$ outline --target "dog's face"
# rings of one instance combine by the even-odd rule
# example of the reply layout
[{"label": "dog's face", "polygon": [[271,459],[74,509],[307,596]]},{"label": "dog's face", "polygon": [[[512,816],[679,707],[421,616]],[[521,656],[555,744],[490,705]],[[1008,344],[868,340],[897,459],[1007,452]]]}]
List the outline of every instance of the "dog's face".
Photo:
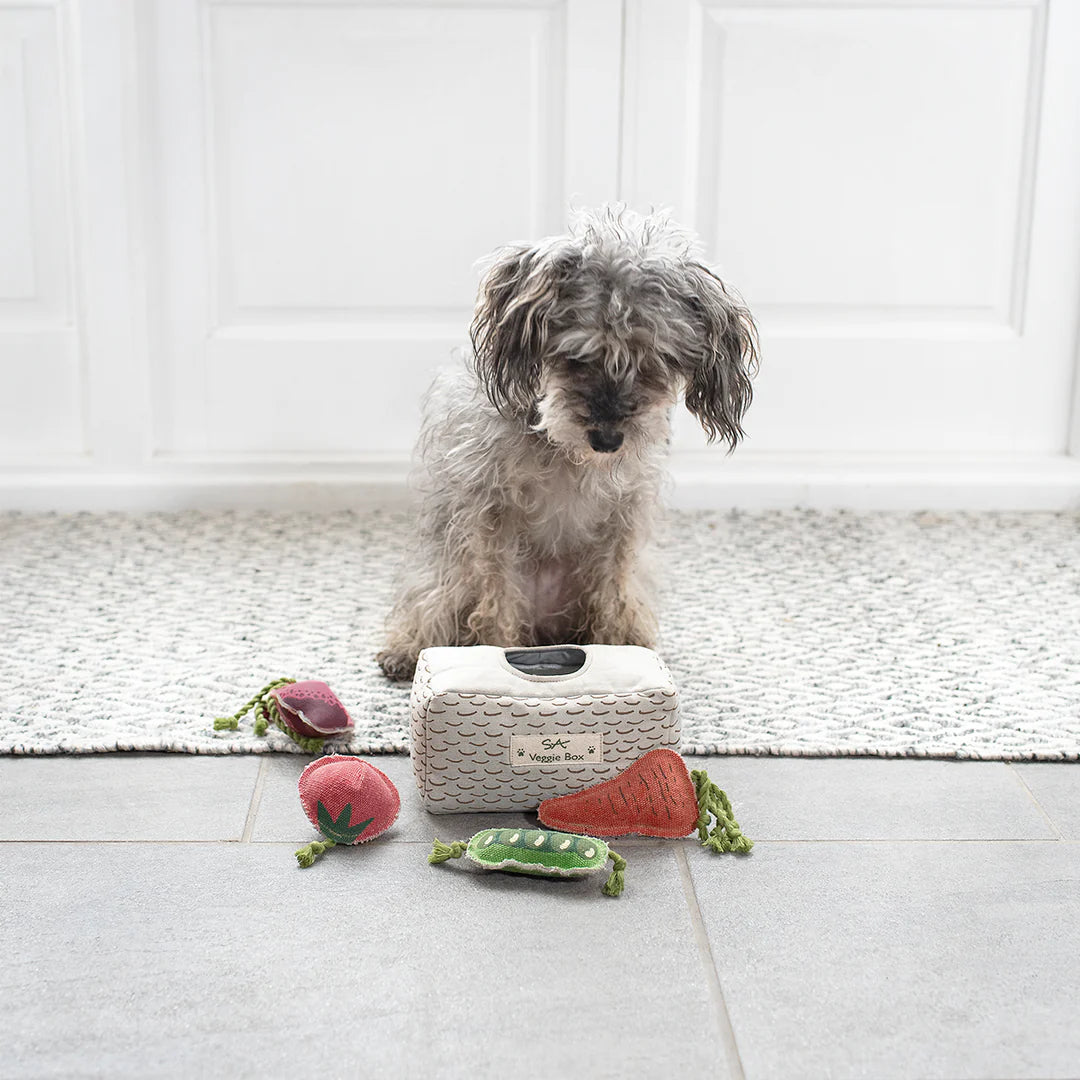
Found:
[{"label": "dog's face", "polygon": [[632,453],[669,438],[670,412],[680,393],[711,439],[721,437],[733,448],[742,436],[741,419],[751,399],[751,379],[757,360],[754,322],[746,308],[695,257],[693,240],[662,216],[643,217],[615,210],[602,210],[584,217],[573,235],[498,252],[484,278],[471,331],[476,369],[490,399],[505,414],[519,417],[584,463]]}]

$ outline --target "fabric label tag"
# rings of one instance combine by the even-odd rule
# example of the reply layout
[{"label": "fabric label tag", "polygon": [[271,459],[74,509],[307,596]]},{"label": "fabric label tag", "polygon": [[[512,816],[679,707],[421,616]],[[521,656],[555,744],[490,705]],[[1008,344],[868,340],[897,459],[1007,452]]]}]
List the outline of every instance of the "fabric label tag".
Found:
[{"label": "fabric label tag", "polygon": [[603,764],[603,735],[599,733],[573,734],[559,733],[549,735],[512,735],[510,749],[511,765],[516,768],[526,768],[566,764]]}]

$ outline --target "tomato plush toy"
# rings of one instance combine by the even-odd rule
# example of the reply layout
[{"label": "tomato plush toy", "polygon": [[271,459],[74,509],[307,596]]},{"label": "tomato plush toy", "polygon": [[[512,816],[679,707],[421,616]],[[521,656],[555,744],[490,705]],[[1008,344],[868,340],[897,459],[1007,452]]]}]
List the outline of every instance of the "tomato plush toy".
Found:
[{"label": "tomato plush toy", "polygon": [[317,857],[333,846],[365,843],[382,834],[395,822],[400,810],[400,797],[397,788],[387,776],[368,762],[353,756],[330,755],[311,762],[300,776],[298,787],[301,803],[310,821],[324,837],[323,841],[313,841],[295,853],[301,868],[310,867]]}]

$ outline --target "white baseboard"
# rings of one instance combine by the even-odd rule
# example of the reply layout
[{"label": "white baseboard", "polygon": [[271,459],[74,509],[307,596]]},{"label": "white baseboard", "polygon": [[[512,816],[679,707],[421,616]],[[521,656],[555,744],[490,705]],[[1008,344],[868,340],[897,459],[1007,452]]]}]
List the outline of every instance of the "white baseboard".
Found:
[{"label": "white baseboard", "polygon": [[[792,508],[870,510],[1080,510],[1080,459],[1066,456],[1019,458],[942,458],[745,454],[727,458],[717,453],[674,453],[668,500],[674,507],[751,510]],[[58,470],[41,467],[32,470],[0,472],[0,509],[30,511],[162,511],[186,509],[311,510],[394,508],[408,505],[412,498],[408,485],[409,463],[404,455],[334,463],[168,461],[140,471],[112,472],[85,468]]]},{"label": "white baseboard", "polygon": [[1014,457],[943,457],[827,455],[747,455],[718,461],[709,454],[687,454],[673,459],[671,472],[675,483],[671,504],[686,508],[734,507],[748,509],[793,508],[871,510],[1080,510],[1080,458],[1065,456]]}]

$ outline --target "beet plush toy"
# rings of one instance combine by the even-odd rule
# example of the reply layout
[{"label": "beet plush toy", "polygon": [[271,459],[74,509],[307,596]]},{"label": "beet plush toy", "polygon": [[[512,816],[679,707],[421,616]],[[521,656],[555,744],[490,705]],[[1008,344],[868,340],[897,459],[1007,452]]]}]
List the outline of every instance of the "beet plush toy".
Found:
[{"label": "beet plush toy", "polygon": [[271,722],[304,750],[311,753],[321,752],[325,739],[345,735],[353,730],[354,724],[345,707],[326,683],[316,680],[297,681],[290,678],[281,678],[270,683],[258,692],[235,714],[214,720],[214,730],[238,730],[240,719],[254,710],[254,734],[264,736]]}]

